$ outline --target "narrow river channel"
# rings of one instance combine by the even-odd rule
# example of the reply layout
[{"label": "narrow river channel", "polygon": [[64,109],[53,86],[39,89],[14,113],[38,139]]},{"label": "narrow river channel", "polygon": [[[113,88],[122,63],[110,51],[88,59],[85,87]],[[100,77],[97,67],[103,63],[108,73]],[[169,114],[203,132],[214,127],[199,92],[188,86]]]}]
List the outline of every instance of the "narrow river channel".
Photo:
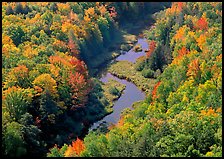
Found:
[{"label": "narrow river channel", "polygon": [[[126,85],[126,87],[123,93],[119,99],[114,102],[113,110],[115,110],[112,113],[106,116],[102,119],[94,123],[89,129],[89,131],[93,130],[97,128],[101,125],[104,124],[108,125],[112,123],[112,124],[116,124],[120,118],[121,112],[126,108],[131,108],[132,110],[132,104],[135,102],[140,101],[145,99],[145,93],[136,87],[133,83],[128,81],[124,79],[120,79],[107,72],[103,72],[100,79],[103,83],[106,83],[107,82],[109,78],[111,78],[121,83]],[[138,58],[145,55],[145,50],[148,49],[148,44],[145,38],[138,38],[136,45],[139,44],[142,46],[142,51],[137,53],[132,50],[134,49],[129,50],[129,51],[122,54],[115,59],[115,61],[121,61],[126,60],[134,63],[136,60]]]}]

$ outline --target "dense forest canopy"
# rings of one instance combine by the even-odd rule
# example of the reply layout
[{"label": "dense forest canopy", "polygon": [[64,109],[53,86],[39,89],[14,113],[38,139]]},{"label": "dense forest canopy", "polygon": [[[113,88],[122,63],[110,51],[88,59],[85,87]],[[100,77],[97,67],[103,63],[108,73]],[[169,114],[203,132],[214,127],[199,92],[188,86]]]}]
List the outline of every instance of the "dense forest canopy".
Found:
[{"label": "dense forest canopy", "polygon": [[[222,2],[173,2],[170,7],[170,3],[142,2],[12,2],[2,2],[2,9],[2,151],[3,155],[10,156],[46,156],[50,157],[99,156],[148,156],[173,157],[181,156],[194,157],[203,156],[222,157]],[[109,113],[109,109],[104,108],[112,102],[104,95],[105,86],[92,76],[92,71],[97,66],[92,60],[103,57],[108,47],[116,38],[122,25],[145,19],[154,12],[153,16],[155,23],[148,29],[144,31],[144,37],[148,40],[149,46],[145,56],[140,59],[137,63],[136,71],[141,73],[146,78],[153,78],[157,81],[151,93],[147,94],[147,98],[135,105],[135,110],[124,110],[118,123],[107,132],[91,132],[82,139],[78,137],[82,134],[83,128]]]},{"label": "dense forest canopy", "polygon": [[[141,4],[125,2],[114,3],[110,2],[68,2],[64,3],[50,2],[2,2],[2,76],[2,113],[3,119],[2,126],[3,142],[2,147],[5,155],[10,156],[20,156],[25,154],[32,155],[41,155],[47,152],[55,143],[62,146],[64,142],[68,142],[75,138],[75,136],[80,135],[82,128],[109,112],[104,107],[108,102],[106,98],[101,97],[103,91],[99,83],[88,75],[91,65],[89,61],[102,53],[103,49],[113,40],[114,33],[118,30],[118,20],[124,20],[120,13],[127,17],[126,11],[130,10],[135,11],[136,15],[142,13],[137,10],[150,4]],[[161,7],[157,3],[155,6]]]}]

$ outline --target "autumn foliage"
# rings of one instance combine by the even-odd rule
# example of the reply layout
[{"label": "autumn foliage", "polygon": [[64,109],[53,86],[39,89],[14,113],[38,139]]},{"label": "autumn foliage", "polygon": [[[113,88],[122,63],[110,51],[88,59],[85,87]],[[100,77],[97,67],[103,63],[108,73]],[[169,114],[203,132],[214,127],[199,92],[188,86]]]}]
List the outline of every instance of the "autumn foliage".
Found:
[{"label": "autumn foliage", "polygon": [[17,78],[23,78],[28,77],[28,72],[29,72],[28,68],[24,65],[19,65],[19,66],[14,68],[12,72]]},{"label": "autumn foliage", "polygon": [[184,41],[185,40],[185,36],[183,35],[185,35],[187,26],[185,25],[181,27],[176,31],[176,33],[173,38],[175,39],[173,40],[180,41]]},{"label": "autumn foliage", "polygon": [[[166,9],[155,16],[156,22],[153,27],[146,31],[144,35],[151,41],[155,40],[157,50],[151,49],[149,51],[155,50],[152,57],[152,52],[147,52],[146,56],[151,58],[143,61],[138,70],[142,71],[147,68],[156,70],[155,65],[160,63],[162,72],[157,78],[158,83],[152,88],[152,92],[146,100],[135,105],[133,110],[126,111],[122,114],[123,120],[122,119],[106,133],[94,132],[90,133],[86,136],[84,141],[86,147],[81,156],[88,157],[102,157],[109,156],[130,157],[134,156],[143,157],[149,156],[158,157],[178,157],[182,156],[189,157],[222,157],[222,101],[222,34],[222,3],[217,2],[173,2],[171,7]],[[164,65],[163,57],[168,59]],[[150,46],[154,49],[155,45],[148,45]]]},{"label": "autumn foliage", "polygon": [[75,44],[73,40],[70,39],[68,45],[69,48],[72,54],[72,56],[78,57],[79,52],[77,44]]},{"label": "autumn foliage", "polygon": [[[140,2],[26,2],[2,2],[2,154],[8,157],[46,156],[47,149],[55,144],[61,145],[65,143],[60,149],[56,145],[51,151],[51,156],[70,157],[87,156],[85,157],[136,156],[177,157],[181,156],[190,157],[222,157],[222,35],[222,2],[173,2],[171,7],[163,7],[161,3],[153,2],[148,3]],[[97,72],[96,65],[104,60],[105,51],[112,43],[119,27],[119,22],[125,23],[130,20],[134,25],[137,20],[143,21],[151,19],[139,19],[155,11],[156,5],[161,6],[164,11],[154,14],[155,20],[152,29],[143,34],[150,42],[146,57],[142,58],[144,63],[139,69],[153,76],[158,82],[154,87],[149,85],[146,80],[139,81],[153,92],[146,95],[147,100],[138,102],[134,108],[125,110],[116,126],[111,126],[106,133],[92,132],[85,136],[85,140],[77,139],[70,145],[65,145],[82,132],[83,127],[96,120],[107,112],[104,106],[106,102],[100,86],[92,92],[92,85],[89,73],[91,67]]]},{"label": "autumn foliage", "polygon": [[179,58],[189,53],[189,51],[186,47],[182,47],[178,52],[178,58]]},{"label": "autumn foliage", "polygon": [[208,23],[206,18],[202,17],[196,22],[196,23],[194,27],[196,29],[203,30],[207,30],[208,28]]},{"label": "autumn foliage", "polygon": [[206,36],[205,34],[201,34],[196,40],[200,49],[203,50],[204,46],[204,45],[206,42],[207,37]]},{"label": "autumn foliage", "polygon": [[212,116],[216,117],[219,115],[216,113],[219,113],[221,109],[219,107],[216,111],[215,113],[215,111],[211,106],[207,111],[205,110],[201,110],[201,115],[204,116]]},{"label": "autumn foliage", "polygon": [[117,12],[115,11],[115,7],[112,7],[108,9],[111,17],[115,18],[117,16]]},{"label": "autumn foliage", "polygon": [[156,91],[157,93],[157,88],[160,86],[161,82],[160,80],[154,87],[152,93],[152,99],[156,99],[157,98]]},{"label": "autumn foliage", "polygon": [[194,79],[200,76],[200,72],[199,59],[196,59],[192,61],[188,66],[187,76],[190,76],[194,78]]},{"label": "autumn foliage", "polygon": [[185,8],[186,2],[173,2],[171,8],[168,8],[166,11],[166,15],[168,16],[169,15],[176,14],[180,13],[183,9],[184,6]]},{"label": "autumn foliage", "polygon": [[72,157],[79,156],[81,152],[85,149],[85,145],[84,145],[83,141],[78,138],[77,137],[76,141],[73,141],[71,146],[70,144],[69,146],[64,154],[65,157]]},{"label": "autumn foliage", "polygon": [[149,44],[149,49],[146,53],[146,57],[149,58],[152,54],[156,47],[156,43],[153,39]]},{"label": "autumn foliage", "polygon": [[84,76],[77,72],[74,74],[70,72],[69,79],[68,77],[68,82],[71,87],[73,93],[72,97],[74,106],[76,107],[77,106],[83,106],[87,101],[87,94],[88,94],[90,90],[87,86],[88,86]]},{"label": "autumn foliage", "polygon": [[[93,7],[81,8],[86,4],[78,3],[66,3],[54,2],[50,3],[40,2],[36,3],[30,2],[10,2],[4,4],[2,10],[3,16],[2,35],[3,37],[2,42],[3,62],[2,66],[3,74],[3,78],[2,85],[4,94],[3,99],[5,113],[4,116],[8,114],[13,117],[9,120],[4,120],[8,124],[15,122],[19,122],[25,130],[20,129],[27,150],[26,152],[30,154],[35,153],[32,151],[40,151],[36,154],[42,156],[47,147],[52,146],[53,136],[58,136],[64,143],[69,139],[62,137],[74,130],[73,122],[82,123],[82,115],[76,112],[76,107],[83,107],[87,105],[91,84],[89,74],[85,62],[80,59],[80,46],[81,40],[88,41],[86,32],[89,26],[83,23],[82,17],[83,13],[78,14],[74,12],[74,8],[84,9],[95,26],[97,20],[97,16],[101,16],[94,4]],[[61,133],[57,127],[61,124],[68,128]],[[17,147],[12,139],[5,140],[4,144],[11,142],[12,146]],[[15,151],[8,153],[14,156],[18,155],[15,148]],[[110,14],[102,7],[102,12],[107,12],[104,14]],[[76,135],[82,129],[77,128]],[[7,95],[13,88],[14,92]],[[44,136],[38,136],[41,131]],[[69,122],[64,122],[69,118]],[[84,48],[88,47],[84,44]],[[7,152],[7,148],[3,150]]]}]

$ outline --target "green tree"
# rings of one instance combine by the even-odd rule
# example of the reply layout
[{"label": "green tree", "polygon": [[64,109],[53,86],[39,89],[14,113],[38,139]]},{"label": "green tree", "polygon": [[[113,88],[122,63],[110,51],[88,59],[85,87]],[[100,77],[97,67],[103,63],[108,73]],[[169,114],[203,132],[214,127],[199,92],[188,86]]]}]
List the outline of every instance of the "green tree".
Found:
[{"label": "green tree", "polygon": [[17,46],[23,42],[25,37],[25,33],[21,27],[17,25],[10,25],[7,29],[7,33],[13,41],[13,43]]},{"label": "green tree", "polygon": [[27,113],[26,113],[22,115],[19,121],[19,122],[21,125],[21,131],[23,134],[23,139],[26,144],[27,154],[30,155],[41,156],[41,153],[39,152],[43,152],[43,148],[44,148],[43,142],[40,137],[41,131],[35,124],[33,120],[33,116],[31,114]]},{"label": "green tree", "polygon": [[9,113],[12,119],[16,121],[17,121],[21,118],[21,114],[22,115],[26,112],[29,105],[31,101],[32,97],[32,92],[29,92],[33,90],[29,89],[23,89],[15,87],[13,87],[3,92],[4,94],[3,106],[4,104],[6,108],[6,109]]},{"label": "green tree", "polygon": [[25,144],[21,129],[21,127],[23,126],[16,122],[10,122],[12,123],[7,123],[6,130],[4,134],[3,135],[3,141],[5,148],[5,155],[6,155],[10,157],[15,157],[22,156],[26,154],[26,151]]}]

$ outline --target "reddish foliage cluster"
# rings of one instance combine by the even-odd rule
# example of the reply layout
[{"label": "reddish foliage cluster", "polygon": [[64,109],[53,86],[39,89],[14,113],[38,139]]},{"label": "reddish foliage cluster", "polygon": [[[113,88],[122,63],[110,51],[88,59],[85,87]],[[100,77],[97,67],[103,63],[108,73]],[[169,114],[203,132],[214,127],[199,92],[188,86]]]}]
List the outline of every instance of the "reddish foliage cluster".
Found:
[{"label": "reddish foliage cluster", "polygon": [[49,61],[50,63],[55,65],[56,66],[62,67],[66,66],[70,68],[70,69],[74,68],[75,71],[80,73],[84,75],[86,78],[88,74],[88,71],[87,71],[85,63],[82,61],[81,61],[75,57],[69,56],[65,57],[61,57],[56,55],[57,56],[51,56],[49,57]]},{"label": "reddish foliage cluster", "polygon": [[71,146],[70,144],[64,154],[65,157],[73,157],[80,156],[81,153],[84,149],[85,151],[85,146],[83,142],[83,141],[78,138],[77,139],[75,142],[73,141]]},{"label": "reddish foliage cluster", "polygon": [[[216,112],[215,112],[215,109],[212,108],[211,106],[207,111],[206,110],[201,110],[201,114],[202,116],[214,116],[214,117],[217,117],[218,115],[217,113],[219,113],[222,110],[219,108],[216,110]],[[216,112],[218,112],[216,113]]]},{"label": "reddish foliage cluster", "polygon": [[85,63],[84,62],[79,60],[76,58],[72,57],[70,60],[70,62],[72,65],[73,66],[74,66],[76,71],[82,74],[86,77],[88,74],[87,70],[85,66]]},{"label": "reddish foliage cluster", "polygon": [[185,55],[189,53],[189,52],[188,48],[187,50],[185,46],[181,48],[178,52],[178,58],[180,58]]},{"label": "reddish foliage cluster", "polygon": [[179,11],[182,11],[184,4],[184,2],[177,2],[177,7]]},{"label": "reddish foliage cluster", "polygon": [[[86,103],[88,98],[87,95],[89,93],[90,89],[89,85],[88,85],[86,80],[84,76],[78,72],[72,73],[71,71],[68,79],[68,82],[72,89],[73,94],[72,96],[73,100],[73,104],[76,106],[82,106]],[[73,109],[75,109],[75,107],[70,108]]]},{"label": "reddish foliage cluster", "polygon": [[149,58],[154,50],[155,50],[156,44],[156,43],[153,39],[149,44],[149,49],[146,53],[146,57]]},{"label": "reddish foliage cluster", "polygon": [[114,18],[117,16],[117,12],[115,11],[115,7],[112,7],[108,9],[109,12],[111,17]]},{"label": "reddish foliage cluster", "polygon": [[77,139],[74,143],[74,140],[72,143],[72,147],[74,151],[75,151],[77,155],[81,155],[79,154],[85,149],[85,145],[84,145],[83,141],[78,138]]},{"label": "reddish foliage cluster", "polygon": [[88,93],[89,93],[91,89],[90,85],[91,86],[90,80],[88,78],[88,72],[86,68],[85,63],[82,61],[81,61],[75,57],[69,56],[62,57],[55,55],[57,56],[50,56],[49,60],[51,64],[53,64],[59,68],[67,68],[64,70],[69,71],[65,73],[67,74],[68,72],[68,77],[66,78],[70,87],[71,87],[72,97],[72,103],[74,104],[71,109],[73,110],[77,107],[83,106],[87,101],[88,99]]},{"label": "reddish foliage cluster", "polygon": [[38,86],[34,86],[34,88],[37,93],[40,93],[44,90],[42,88]]},{"label": "reddish foliage cluster", "polygon": [[199,59],[196,59],[192,61],[188,66],[187,76],[193,76],[195,78],[200,74],[198,74],[200,70],[199,61]]},{"label": "reddish foliage cluster", "polygon": [[69,48],[72,54],[72,56],[78,57],[79,51],[77,45],[78,44],[73,43],[75,42],[70,39],[68,45]]},{"label": "reddish foliage cluster", "polygon": [[74,88],[78,85],[76,84],[80,84],[85,83],[85,79],[83,75],[77,72],[73,73],[75,74],[71,73],[70,72],[69,84],[71,84],[72,88]]},{"label": "reddish foliage cluster", "polygon": [[13,70],[14,75],[19,78],[23,78],[27,76],[28,76],[28,68],[24,65],[18,65],[18,67],[15,67]]},{"label": "reddish foliage cluster", "polygon": [[117,127],[120,127],[124,125],[124,117],[122,115],[117,123]]},{"label": "reddish foliage cluster", "polygon": [[196,23],[194,27],[195,29],[206,30],[208,29],[208,23],[206,19],[207,18],[201,17]]},{"label": "reddish foliage cluster", "polygon": [[168,8],[166,11],[166,15],[174,14],[175,13],[179,14],[183,9],[183,8],[186,4],[186,2],[173,2],[171,8]]},{"label": "reddish foliage cluster", "polygon": [[161,83],[161,81],[159,81],[154,87],[152,93],[152,99],[158,98],[157,97],[156,95],[157,89]]},{"label": "reddish foliage cluster", "polygon": [[41,127],[41,119],[40,121],[39,117],[36,117],[35,121],[35,125],[39,128]]}]

